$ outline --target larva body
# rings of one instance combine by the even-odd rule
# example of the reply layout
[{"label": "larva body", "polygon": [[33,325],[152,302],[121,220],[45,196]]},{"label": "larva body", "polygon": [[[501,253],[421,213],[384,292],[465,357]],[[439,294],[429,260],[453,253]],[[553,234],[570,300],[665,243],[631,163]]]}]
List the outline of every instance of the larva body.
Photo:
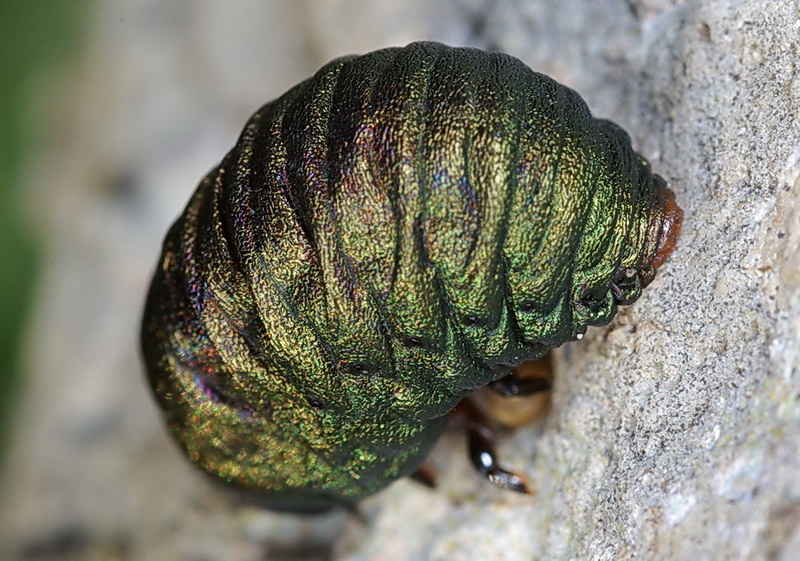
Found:
[{"label": "larva body", "polygon": [[628,136],[611,122],[594,119],[580,96],[507,55],[422,42],[336,60],[253,115],[231,153],[201,183],[181,217],[170,229],[147,302],[142,337],[150,381],[175,436],[195,463],[216,477],[264,498],[268,507],[313,511],[366,496],[416,469],[445,426],[446,416],[470,391],[507,375],[511,367],[583,334],[587,326],[608,323],[619,305],[634,302],[675,240],[672,195],[631,147]]}]

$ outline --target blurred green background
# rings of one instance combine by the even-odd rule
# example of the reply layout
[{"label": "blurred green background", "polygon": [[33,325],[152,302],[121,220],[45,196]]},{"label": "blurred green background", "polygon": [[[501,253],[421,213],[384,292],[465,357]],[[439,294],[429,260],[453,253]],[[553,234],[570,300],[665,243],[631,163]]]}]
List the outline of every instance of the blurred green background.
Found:
[{"label": "blurred green background", "polygon": [[4,457],[5,446],[8,439],[10,417],[13,412],[13,396],[23,382],[20,372],[20,346],[25,332],[28,315],[36,289],[36,270],[41,255],[37,238],[37,227],[31,222],[20,180],[25,162],[35,136],[32,127],[43,123],[34,123],[32,99],[41,99],[41,93],[32,96],[32,87],[59,78],[78,55],[81,35],[87,19],[89,0],[0,0],[0,460]]}]

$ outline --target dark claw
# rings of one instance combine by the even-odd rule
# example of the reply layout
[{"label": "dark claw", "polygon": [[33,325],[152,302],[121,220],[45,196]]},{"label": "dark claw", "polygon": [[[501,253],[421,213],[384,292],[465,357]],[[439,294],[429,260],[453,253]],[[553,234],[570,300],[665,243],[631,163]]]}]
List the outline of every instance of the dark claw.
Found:
[{"label": "dark claw", "polygon": [[610,289],[613,296],[616,302],[618,303],[622,300],[623,294],[622,289],[616,284],[612,282],[610,285]]},{"label": "dark claw", "polygon": [[488,388],[502,396],[507,397],[525,396],[548,391],[552,388],[551,378],[553,371],[550,352],[533,361],[527,361],[517,367],[504,377],[488,384]]},{"label": "dark claw", "polygon": [[505,397],[526,396],[550,390],[552,386],[551,382],[545,378],[540,378],[518,377],[513,371],[509,375],[499,380],[490,383],[488,386],[491,390]]},{"label": "dark claw", "polygon": [[471,425],[468,434],[468,443],[470,459],[478,472],[494,484],[514,491],[527,494],[529,492],[522,478],[515,474],[504,469],[497,464],[496,455],[490,440],[492,435],[483,434],[483,430],[474,430]]},{"label": "dark claw", "polygon": [[477,471],[494,484],[521,493],[531,493],[521,477],[501,467],[497,462],[497,457],[493,444],[494,437],[485,417],[475,404],[468,399],[464,399],[454,411],[454,417],[464,419],[467,424],[468,451],[470,459]]}]

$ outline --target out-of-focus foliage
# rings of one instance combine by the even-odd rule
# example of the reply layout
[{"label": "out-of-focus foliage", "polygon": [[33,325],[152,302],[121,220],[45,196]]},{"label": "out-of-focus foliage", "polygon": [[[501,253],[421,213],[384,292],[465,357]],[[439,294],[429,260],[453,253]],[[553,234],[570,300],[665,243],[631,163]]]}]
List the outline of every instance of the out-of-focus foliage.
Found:
[{"label": "out-of-focus foliage", "polygon": [[33,95],[34,84],[48,84],[48,75],[58,76],[57,68],[67,63],[76,51],[81,29],[88,13],[86,0],[44,0],[33,2],[26,0],[4,0],[0,6],[0,451],[4,445],[7,435],[6,427],[13,393],[19,386],[19,346],[25,327],[25,319],[33,294],[38,255],[35,233],[36,227],[27,220],[20,178],[26,152],[31,147],[31,99],[41,99],[42,95]]}]

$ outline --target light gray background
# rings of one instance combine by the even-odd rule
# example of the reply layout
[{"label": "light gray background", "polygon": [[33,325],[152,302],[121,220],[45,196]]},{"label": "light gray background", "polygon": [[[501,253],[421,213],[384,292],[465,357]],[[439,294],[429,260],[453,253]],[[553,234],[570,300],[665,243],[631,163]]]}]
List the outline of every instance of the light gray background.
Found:
[{"label": "light gray background", "polygon": [[[797,1],[538,0],[450,1],[343,0],[247,2],[122,0],[97,3],[83,62],[43,90],[42,148],[29,165],[30,208],[49,246],[36,319],[27,346],[28,389],[19,404],[14,442],[0,506],[0,559],[130,560],[389,559],[791,560],[800,558],[800,162],[798,53],[800,14]],[[643,297],[608,326],[559,351],[552,412],[543,422],[506,435],[501,446],[505,463],[527,474],[538,492],[532,499],[495,489],[475,476],[464,458],[462,436],[450,434],[432,456],[441,484],[433,491],[403,480],[362,505],[363,521],[340,513],[315,519],[278,515],[241,505],[193,470],[168,438],[143,380],[137,345],[138,322],[145,289],[163,235],[204,173],[222,158],[251,112],[334,57],[421,39],[504,50],[581,92],[596,115],[617,120],[675,192],[687,216],[678,249]]]}]

